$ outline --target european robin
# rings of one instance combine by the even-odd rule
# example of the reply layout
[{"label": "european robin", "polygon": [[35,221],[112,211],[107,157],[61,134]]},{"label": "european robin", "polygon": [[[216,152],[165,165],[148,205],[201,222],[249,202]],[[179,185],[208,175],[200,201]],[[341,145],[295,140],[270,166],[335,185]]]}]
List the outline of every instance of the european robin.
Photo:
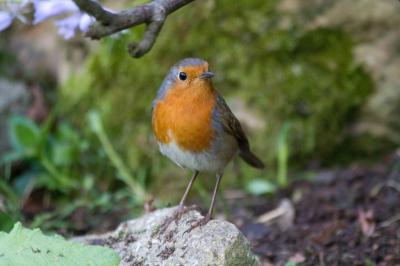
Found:
[{"label": "european robin", "polygon": [[264,164],[255,154],[251,152],[248,139],[245,134],[240,123],[213,85],[212,80],[214,73],[209,71],[207,62],[197,58],[188,58],[180,61],[171,68],[158,91],[156,98],[153,102],[152,119],[153,131],[161,152],[179,166],[192,170],[193,174],[175,213],[175,218],[180,217],[185,210],[185,202],[193,183],[200,172],[210,172],[216,174],[216,182],[212,196],[211,203],[207,215],[191,227],[193,228],[206,224],[211,218],[220,181],[226,166],[237,153],[249,165],[258,168],[263,168]]}]

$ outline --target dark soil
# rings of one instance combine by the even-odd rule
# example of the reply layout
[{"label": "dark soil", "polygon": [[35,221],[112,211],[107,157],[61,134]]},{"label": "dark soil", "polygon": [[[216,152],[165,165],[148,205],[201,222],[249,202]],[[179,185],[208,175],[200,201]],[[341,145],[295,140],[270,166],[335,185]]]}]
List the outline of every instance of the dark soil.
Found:
[{"label": "dark soil", "polygon": [[[290,187],[272,198],[260,197],[249,199],[234,200],[230,201],[230,208],[234,214],[232,219],[241,229],[251,243],[255,251],[262,259],[264,265],[284,265],[290,260],[300,265],[400,265],[400,177],[399,162],[389,163],[390,164],[371,167],[354,167],[344,170],[320,172],[314,181],[296,181]],[[290,199],[296,212],[292,227],[285,230],[280,229],[279,223],[266,225],[254,223],[256,217],[277,207],[280,201],[285,198]]]},{"label": "dark soil", "polygon": [[[239,191],[235,196],[228,196],[229,192],[225,193],[224,198],[228,198],[225,211],[231,216],[225,218],[237,225],[249,240],[254,250],[260,257],[264,266],[271,265],[284,265],[289,261],[296,262],[296,265],[358,265],[373,266],[400,265],[400,158],[390,158],[386,163],[363,166],[355,166],[345,169],[318,171],[314,179],[309,181],[301,180],[294,181],[289,187],[271,196],[250,197]],[[102,232],[115,229],[126,214],[125,212],[94,216],[86,212],[84,208],[78,208],[68,217],[76,234],[84,234],[94,232]],[[288,199],[292,204],[295,213],[291,228],[283,229],[280,221],[267,224],[256,223],[256,219],[262,215],[276,209],[284,199]],[[35,206],[44,206],[35,203],[34,197],[24,210],[26,214],[33,214],[38,212]],[[173,250],[167,250],[159,256],[168,256]],[[217,204],[223,204],[221,199]],[[46,208],[52,210],[52,206]]]}]

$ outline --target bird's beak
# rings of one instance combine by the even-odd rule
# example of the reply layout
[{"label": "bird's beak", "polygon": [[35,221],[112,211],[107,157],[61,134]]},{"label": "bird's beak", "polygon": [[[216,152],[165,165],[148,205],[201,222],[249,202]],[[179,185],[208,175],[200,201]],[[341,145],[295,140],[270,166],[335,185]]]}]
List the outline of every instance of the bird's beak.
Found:
[{"label": "bird's beak", "polygon": [[199,77],[202,79],[208,79],[214,77],[214,73],[212,72],[206,71],[208,72],[203,72]]}]

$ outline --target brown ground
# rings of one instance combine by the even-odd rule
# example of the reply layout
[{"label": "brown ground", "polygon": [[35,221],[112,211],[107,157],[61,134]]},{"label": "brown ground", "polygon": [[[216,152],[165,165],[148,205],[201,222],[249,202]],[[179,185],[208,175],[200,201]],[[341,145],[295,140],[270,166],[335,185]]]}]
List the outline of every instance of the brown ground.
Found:
[{"label": "brown ground", "polygon": [[[230,216],[226,219],[235,223],[246,236],[265,265],[285,265],[290,259],[299,265],[378,265],[382,266],[391,265],[400,265],[400,156],[378,165],[368,166],[354,166],[347,169],[319,171],[314,181],[296,181],[288,188],[271,197],[264,196],[256,197],[249,197],[239,191],[239,197],[229,197],[229,192],[225,193],[226,203],[225,210]],[[64,234],[84,234],[94,232],[102,232],[114,229],[123,218],[127,211],[111,213],[107,215],[94,215],[83,208],[78,208],[67,218],[70,222],[69,231],[63,227],[58,232]],[[283,199],[288,199],[292,202],[295,213],[292,227],[284,230],[280,229],[281,222],[276,222],[268,225],[255,223],[256,218],[276,208]],[[34,213],[39,212],[31,206],[38,206],[32,196],[29,210]],[[31,212],[24,212],[28,217]],[[221,199],[217,204],[222,204]]]},{"label": "brown ground", "polygon": [[[345,170],[320,172],[314,182],[300,181],[294,182],[289,188],[273,198],[260,197],[249,199],[234,200],[230,202],[230,208],[234,213],[232,220],[238,225],[254,247],[254,251],[261,256],[265,265],[285,265],[289,260],[298,261],[297,265],[400,265],[400,164],[398,160],[388,164],[371,167],[354,167]],[[280,230],[277,223],[268,226],[254,223],[256,217],[275,208],[283,198],[292,199],[295,212],[295,218],[292,228],[285,230]]]}]

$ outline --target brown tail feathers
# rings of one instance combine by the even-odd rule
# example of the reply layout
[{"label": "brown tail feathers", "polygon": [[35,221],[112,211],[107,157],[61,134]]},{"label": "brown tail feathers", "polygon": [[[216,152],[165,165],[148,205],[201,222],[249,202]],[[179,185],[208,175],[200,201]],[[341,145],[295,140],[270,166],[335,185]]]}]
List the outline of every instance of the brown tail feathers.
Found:
[{"label": "brown tail feathers", "polygon": [[245,162],[254,167],[259,169],[263,169],[265,166],[263,162],[253,153],[248,149],[246,150],[241,150],[239,154],[239,155]]}]

